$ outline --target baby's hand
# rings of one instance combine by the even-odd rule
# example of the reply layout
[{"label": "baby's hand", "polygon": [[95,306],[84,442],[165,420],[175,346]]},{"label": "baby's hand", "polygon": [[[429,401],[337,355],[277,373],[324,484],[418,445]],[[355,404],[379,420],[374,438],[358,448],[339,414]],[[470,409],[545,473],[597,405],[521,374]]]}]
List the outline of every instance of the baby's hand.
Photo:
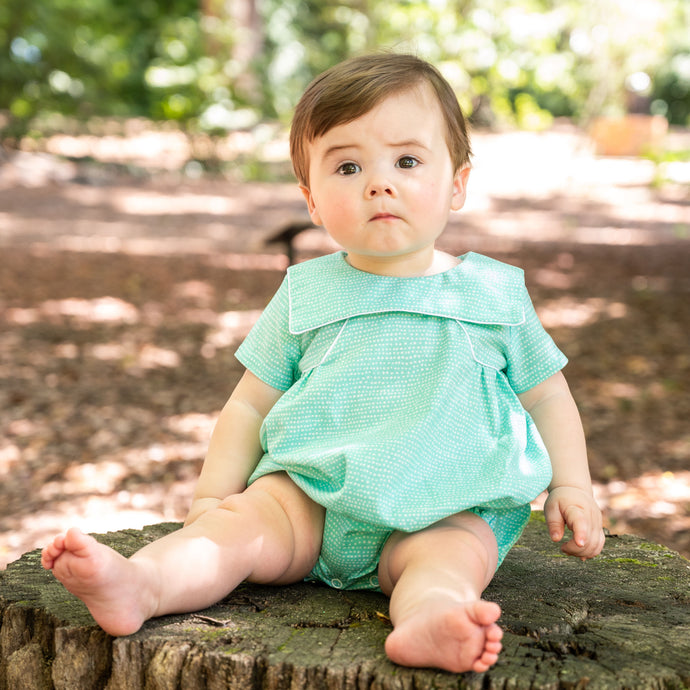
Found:
[{"label": "baby's hand", "polygon": [[603,533],[601,512],[591,494],[581,488],[562,486],[551,490],[544,506],[545,518],[551,539],[556,543],[563,539],[566,525],[572,532],[572,538],[561,546],[561,550],[565,553],[585,560],[599,554],[603,547],[605,538]]}]

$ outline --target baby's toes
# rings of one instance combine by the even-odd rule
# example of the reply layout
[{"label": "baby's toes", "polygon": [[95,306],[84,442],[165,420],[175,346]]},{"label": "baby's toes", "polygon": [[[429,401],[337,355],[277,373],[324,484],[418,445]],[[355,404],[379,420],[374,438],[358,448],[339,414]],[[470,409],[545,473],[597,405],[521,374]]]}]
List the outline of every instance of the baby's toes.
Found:
[{"label": "baby's toes", "polygon": [[50,553],[47,546],[41,551],[41,563],[43,568],[49,570],[51,569],[54,562],[54,557]]},{"label": "baby's toes", "polygon": [[477,673],[482,673],[488,670],[497,662],[498,658],[498,654],[489,654],[485,652],[485,653],[476,660],[472,666],[471,670]]},{"label": "baby's toes", "polygon": [[487,640],[485,647],[485,653],[492,654],[497,656],[502,649],[502,643],[499,641],[492,642]]},{"label": "baby's toes", "polygon": [[44,547],[41,553],[41,562],[44,568],[51,569],[59,555],[64,552],[64,536],[55,537],[55,539],[52,543]]}]

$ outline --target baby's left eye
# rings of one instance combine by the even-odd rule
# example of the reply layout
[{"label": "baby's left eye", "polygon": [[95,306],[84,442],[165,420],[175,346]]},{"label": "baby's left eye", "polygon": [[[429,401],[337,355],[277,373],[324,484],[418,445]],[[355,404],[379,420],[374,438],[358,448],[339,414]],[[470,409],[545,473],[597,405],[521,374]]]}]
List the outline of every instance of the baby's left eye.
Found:
[{"label": "baby's left eye", "polygon": [[396,166],[405,169],[410,169],[415,167],[419,164],[419,160],[412,156],[403,156],[398,160]]}]

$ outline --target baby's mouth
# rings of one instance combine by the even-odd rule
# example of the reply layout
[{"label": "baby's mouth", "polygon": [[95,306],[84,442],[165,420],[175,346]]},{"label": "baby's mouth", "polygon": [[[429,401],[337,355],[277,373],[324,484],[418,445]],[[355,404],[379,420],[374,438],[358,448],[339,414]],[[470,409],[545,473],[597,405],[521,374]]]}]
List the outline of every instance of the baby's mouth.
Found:
[{"label": "baby's mouth", "polygon": [[382,212],[376,214],[370,218],[371,221],[390,220],[397,220],[400,218],[396,215],[391,213],[386,212]]}]

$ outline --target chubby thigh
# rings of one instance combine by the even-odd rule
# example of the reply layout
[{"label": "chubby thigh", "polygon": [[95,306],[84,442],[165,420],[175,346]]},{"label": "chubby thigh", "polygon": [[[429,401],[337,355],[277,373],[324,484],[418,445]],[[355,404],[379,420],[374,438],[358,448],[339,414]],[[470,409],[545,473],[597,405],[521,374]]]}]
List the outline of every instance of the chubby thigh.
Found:
[{"label": "chubby thigh", "polygon": [[487,522],[471,511],[463,511],[439,521],[422,530],[412,533],[395,532],[386,543],[381,556],[379,567],[380,586],[383,592],[390,595],[405,571],[416,571],[424,587],[428,587],[434,575],[445,578],[450,575],[450,579],[458,579],[468,585],[466,593],[472,592],[476,597],[489,584],[499,564],[499,548],[493,531]]},{"label": "chubby thigh", "polygon": [[529,504],[504,511],[481,507],[451,515],[417,532],[401,532],[388,527],[360,521],[332,510],[326,510],[312,499],[284,472],[275,472],[261,477],[254,481],[243,494],[230,497],[223,502],[223,507],[244,512],[249,517],[266,543],[264,563],[259,565],[248,579],[253,582],[284,584],[306,579],[319,580],[335,588],[387,590],[386,584],[390,582],[387,560],[392,548],[407,537],[424,535],[440,528],[477,535],[480,542],[486,546],[492,574],[520,535],[529,518]]},{"label": "chubby thigh", "polygon": [[398,549],[399,544],[411,543],[432,549],[442,531],[442,539],[450,538],[451,550],[461,551],[468,542],[477,546],[481,557],[487,564],[488,582],[522,532],[529,518],[531,508],[527,505],[505,510],[494,510],[483,506],[451,515],[416,532],[404,532],[359,521],[331,510],[326,511],[322,548],[318,559],[308,578],[318,580],[338,589],[360,589],[381,590],[390,594],[393,581],[391,574],[391,554]]},{"label": "chubby thigh", "polygon": [[252,523],[251,529],[256,531],[256,538],[264,542],[263,556],[248,579],[252,582],[267,584],[288,584],[304,579],[314,566],[321,550],[324,525],[325,509],[310,498],[283,472],[276,472],[257,479],[243,493],[229,497],[221,504],[222,508],[241,513]]}]

